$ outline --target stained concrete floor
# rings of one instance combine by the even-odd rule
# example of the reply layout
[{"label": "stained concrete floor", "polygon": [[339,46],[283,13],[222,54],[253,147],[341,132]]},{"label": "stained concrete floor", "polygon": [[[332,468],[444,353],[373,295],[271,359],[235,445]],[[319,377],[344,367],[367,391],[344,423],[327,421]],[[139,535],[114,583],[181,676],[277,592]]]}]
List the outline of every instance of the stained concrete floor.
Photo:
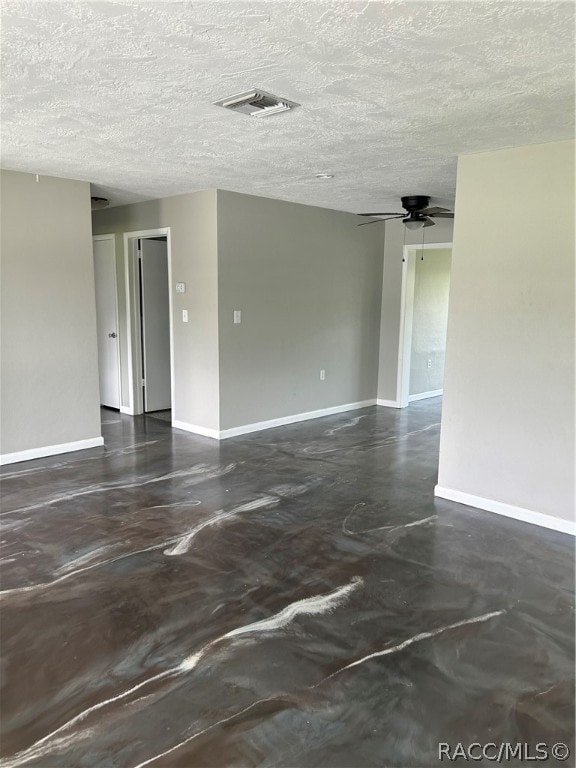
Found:
[{"label": "stained concrete floor", "polygon": [[[371,408],[218,442],[174,430],[158,419],[103,412],[104,448],[14,465],[2,470],[2,647],[3,653],[1,766],[131,768],[149,766],[221,767],[240,766],[426,768],[440,764],[437,744],[479,743],[573,744],[574,698],[574,558],[570,537],[434,498],[439,434],[440,400],[415,403],[404,411]],[[550,758],[537,765],[569,765]],[[514,758],[507,765],[527,764]]]}]

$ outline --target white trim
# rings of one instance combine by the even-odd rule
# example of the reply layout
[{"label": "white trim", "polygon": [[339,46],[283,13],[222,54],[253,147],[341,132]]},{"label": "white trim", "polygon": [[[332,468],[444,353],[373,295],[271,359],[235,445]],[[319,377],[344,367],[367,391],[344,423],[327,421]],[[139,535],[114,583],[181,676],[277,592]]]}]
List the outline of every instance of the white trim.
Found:
[{"label": "white trim", "polygon": [[135,415],[133,409],[129,407],[125,406],[120,406],[120,413],[128,415]]},{"label": "white trim", "polygon": [[220,440],[304,421],[368,407],[376,405],[377,401],[373,399],[362,401],[292,415],[244,425],[219,431],[175,420],[171,423],[173,427],[205,436]]},{"label": "white trim", "polygon": [[[117,272],[118,268],[116,248],[116,235],[112,232],[111,234],[92,235],[92,241],[100,241],[111,240],[113,245],[114,282],[115,306],[115,315],[117,339],[116,349],[117,353],[118,387],[118,407],[121,407],[122,397],[121,364],[120,345],[120,330],[119,307],[118,284],[118,279]],[[94,248],[93,250],[93,260],[94,258]]]},{"label": "white trim", "polygon": [[409,395],[408,400],[412,402],[429,398],[437,397],[438,396],[443,395],[443,389],[436,390],[420,393],[419,394]]},{"label": "white trim", "polygon": [[245,425],[220,431],[219,438],[224,439],[259,431],[331,415],[376,405],[376,399],[372,399],[363,401],[311,411]]},{"label": "white trim", "polygon": [[169,227],[167,228],[167,257],[168,279],[169,317],[169,335],[170,353],[171,401],[170,405],[172,413],[176,413],[175,386],[175,353],[174,330],[173,292],[173,280],[171,242],[171,231]]},{"label": "white trim", "polygon": [[0,465],[10,464],[65,453],[104,446],[104,438],[100,436],[94,438],[86,439],[72,442],[29,449],[17,452],[0,455]]},{"label": "white trim", "polygon": [[415,269],[415,260],[410,256],[421,250],[453,249],[453,243],[423,243],[418,244],[408,244],[403,246],[403,257],[401,291],[400,326],[397,371],[397,383],[396,400],[401,408],[407,407],[410,401],[409,391],[410,379],[410,366],[414,303]]},{"label": "white trim", "polygon": [[376,404],[379,406],[395,408],[401,408],[402,406],[397,401],[381,399],[377,399]]},{"label": "white trim", "polygon": [[206,437],[212,438],[217,440],[220,439],[220,434],[217,430],[211,429],[196,425],[191,424],[177,420],[172,420],[172,427],[200,435]]},{"label": "white trim", "polygon": [[133,326],[131,309],[133,302],[130,295],[131,291],[130,280],[130,266],[132,259],[132,247],[129,242],[129,233],[123,233],[123,244],[124,264],[126,316],[127,338],[127,355],[128,377],[128,405],[129,413],[135,415],[134,381],[133,368],[134,363],[132,338],[133,334]]},{"label": "white trim", "polygon": [[139,331],[139,317],[136,312],[139,300],[135,278],[135,268],[134,241],[141,238],[159,237],[166,236],[167,242],[168,280],[169,280],[170,348],[171,394],[171,409],[175,411],[174,342],[174,330],[172,272],[171,227],[166,227],[128,232],[123,233],[125,275],[127,327],[128,343],[128,356],[129,404],[124,412],[133,415],[143,414],[144,408],[141,388],[135,384],[142,379],[142,365],[140,347],[136,335]]},{"label": "white trim", "polygon": [[[411,275],[409,268],[413,260],[410,259],[410,246],[405,245],[403,249],[403,262],[402,267],[400,321],[398,356],[397,371],[396,400],[400,408],[407,407],[408,403],[407,395],[408,395],[410,367],[409,363],[411,352],[412,321],[414,285],[414,268]],[[407,306],[409,295],[411,299],[410,312]],[[410,281],[410,275],[412,291],[408,291],[408,285]]]},{"label": "white trim", "polygon": [[527,523],[540,526],[567,534],[576,535],[576,523],[549,515],[489,499],[436,485],[434,492],[435,496],[491,512]]}]

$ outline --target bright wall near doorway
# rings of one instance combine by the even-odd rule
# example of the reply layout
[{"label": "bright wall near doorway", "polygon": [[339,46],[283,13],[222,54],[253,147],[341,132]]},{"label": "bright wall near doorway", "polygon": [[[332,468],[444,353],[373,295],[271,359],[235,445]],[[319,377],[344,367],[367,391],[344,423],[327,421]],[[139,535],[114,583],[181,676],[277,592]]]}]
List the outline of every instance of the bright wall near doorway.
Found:
[{"label": "bright wall near doorway", "polygon": [[451,249],[435,249],[427,251],[417,251],[415,255],[415,274],[411,345],[409,394],[412,396],[441,390],[443,386],[451,261]]},{"label": "bright wall near doorway", "polygon": [[452,268],[438,490],[439,495],[566,530],[574,514],[574,298],[574,142],[560,142],[463,157],[459,159]]},{"label": "bright wall near doorway", "polygon": [[90,214],[90,189],[87,183],[34,175],[2,170],[1,174],[2,336],[1,379],[2,389],[2,455],[5,462],[101,445],[95,304]]}]

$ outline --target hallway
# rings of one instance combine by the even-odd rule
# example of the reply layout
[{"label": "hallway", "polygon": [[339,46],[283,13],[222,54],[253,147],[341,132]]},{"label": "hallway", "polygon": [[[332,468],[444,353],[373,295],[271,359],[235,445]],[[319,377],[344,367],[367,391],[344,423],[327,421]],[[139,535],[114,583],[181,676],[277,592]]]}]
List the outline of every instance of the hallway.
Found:
[{"label": "hallway", "polygon": [[4,654],[2,766],[133,768],[137,766],[335,768],[426,768],[438,764],[438,742],[572,743],[574,646],[573,543],[571,537],[432,497],[436,480],[441,400],[436,397],[400,410],[373,407],[218,442],[179,431],[158,419],[101,411],[106,447],[9,466],[2,469],[2,642]]}]

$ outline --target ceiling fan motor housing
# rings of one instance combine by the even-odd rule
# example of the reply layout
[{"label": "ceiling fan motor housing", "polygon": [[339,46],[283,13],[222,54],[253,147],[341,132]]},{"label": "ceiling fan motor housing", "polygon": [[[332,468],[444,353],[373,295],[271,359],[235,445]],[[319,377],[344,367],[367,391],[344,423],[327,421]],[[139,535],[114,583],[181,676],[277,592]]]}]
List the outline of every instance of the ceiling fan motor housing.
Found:
[{"label": "ceiling fan motor housing", "polygon": [[430,196],[415,195],[411,196],[405,196],[401,197],[401,203],[403,208],[411,214],[419,211],[428,207],[430,200]]}]

